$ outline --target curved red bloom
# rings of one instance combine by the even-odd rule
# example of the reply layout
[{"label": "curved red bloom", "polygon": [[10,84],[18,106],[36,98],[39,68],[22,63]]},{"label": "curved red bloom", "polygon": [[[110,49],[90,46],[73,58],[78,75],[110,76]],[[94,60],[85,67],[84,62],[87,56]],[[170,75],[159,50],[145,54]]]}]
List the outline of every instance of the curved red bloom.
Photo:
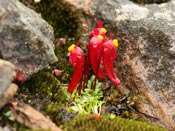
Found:
[{"label": "curved red bloom", "polygon": [[68,49],[70,54],[69,59],[70,64],[74,67],[74,71],[70,82],[68,88],[68,92],[72,92],[77,89],[78,82],[79,84],[79,91],[81,91],[87,84],[89,69],[91,65],[93,71],[96,76],[94,82],[94,90],[96,86],[96,78],[104,78],[106,74],[106,76],[115,84],[120,86],[121,82],[115,73],[114,66],[113,68],[113,63],[117,57],[116,50],[117,46],[118,48],[118,43],[117,39],[113,39],[113,34],[110,34],[110,40],[107,40],[106,35],[105,37],[106,31],[106,30],[103,26],[103,22],[99,21],[97,21],[98,28],[94,29],[89,36],[90,40],[87,46],[88,52],[88,56],[85,56],[85,55],[81,49],[77,45],[79,44],[74,45],[74,44],[69,47]]},{"label": "curved red bloom", "polygon": [[106,41],[103,45],[102,51],[102,55],[103,65],[106,73],[108,77],[114,84],[119,85],[121,84],[121,82],[115,73],[113,66],[113,63],[116,58],[116,49],[118,46],[118,42],[115,38],[114,40],[110,40]]},{"label": "curved red bloom", "polygon": [[84,69],[85,57],[85,56],[81,48],[80,48],[76,45],[72,44],[74,45],[72,45],[68,48],[69,54],[70,52],[69,60],[70,64],[74,67],[74,70],[71,81],[70,82],[68,88],[68,92],[72,92],[76,89],[77,85],[81,78],[83,74]]},{"label": "curved red bloom", "polygon": [[[96,28],[90,33],[89,38],[90,39],[95,35],[100,35],[105,36],[105,35],[107,31],[103,26],[103,22],[102,21],[98,21],[96,22],[98,27],[99,28]],[[98,34],[96,34],[96,31],[98,31]]]},{"label": "curved red bloom", "polygon": [[100,78],[104,78],[105,76],[101,68],[100,69],[101,57],[101,52],[104,41],[104,37],[101,35],[94,35],[90,40],[90,41],[87,46],[88,50],[88,57],[91,64],[91,66],[95,75]]}]

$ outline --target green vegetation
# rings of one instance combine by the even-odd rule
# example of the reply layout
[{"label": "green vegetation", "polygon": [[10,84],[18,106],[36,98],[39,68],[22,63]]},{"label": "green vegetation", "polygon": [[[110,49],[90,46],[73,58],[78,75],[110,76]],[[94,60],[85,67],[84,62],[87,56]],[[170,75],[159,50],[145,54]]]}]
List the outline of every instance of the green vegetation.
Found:
[{"label": "green vegetation", "polygon": [[65,123],[64,126],[64,131],[167,131],[167,130],[162,128],[158,126],[152,125],[145,122],[137,121],[130,119],[126,119],[119,117],[114,117],[110,115],[101,115],[100,118],[101,119],[95,120],[93,115],[80,115],[70,121]]},{"label": "green vegetation", "polygon": [[45,71],[43,70],[34,75],[31,79],[20,85],[21,88],[20,89],[17,95],[18,99],[20,99],[20,101],[25,101],[23,102],[28,103],[34,106],[42,105],[42,107],[44,107],[50,103],[54,102],[61,103],[65,103],[66,101],[66,95],[61,87],[60,81],[52,74],[48,71]]},{"label": "green vegetation", "polygon": [[69,107],[75,112],[78,112],[80,114],[91,114],[89,113],[99,114],[101,111],[101,107],[104,102],[103,99],[103,94],[101,88],[101,84],[97,79],[96,84],[96,88],[95,90],[93,89],[95,77],[96,76],[92,75],[88,82],[87,87],[87,88],[83,89],[85,90],[81,92],[81,95],[76,94],[73,102],[73,106]]}]

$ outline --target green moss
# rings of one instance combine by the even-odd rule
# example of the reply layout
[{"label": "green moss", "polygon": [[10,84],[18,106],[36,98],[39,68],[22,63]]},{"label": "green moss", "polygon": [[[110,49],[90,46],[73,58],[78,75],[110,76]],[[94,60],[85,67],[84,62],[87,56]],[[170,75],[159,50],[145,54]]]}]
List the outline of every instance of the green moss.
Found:
[{"label": "green moss", "polygon": [[78,33],[79,25],[79,18],[78,13],[73,6],[69,5],[68,3],[63,0],[44,0],[35,6],[39,7],[37,9],[37,10],[40,14],[41,13],[43,18],[49,22],[49,24],[53,26],[55,32],[55,36],[58,37],[77,37]]},{"label": "green moss", "polygon": [[73,118],[77,115],[77,113],[73,113],[69,111],[69,108],[65,105],[67,104],[53,103],[48,104],[50,105],[45,106],[44,110],[47,114],[48,115],[49,115],[53,122],[57,124],[58,125],[62,125],[64,122],[69,120]]},{"label": "green moss", "polygon": [[61,120],[62,116],[62,113],[58,111],[60,110],[58,109],[62,109],[60,108],[64,107],[59,104],[55,103],[51,103],[45,107],[44,110],[46,111],[47,115],[51,116],[50,117],[55,123],[60,124],[62,123],[62,118]]},{"label": "green moss", "polygon": [[39,72],[33,76],[34,77],[24,83],[23,86],[23,87],[28,88],[28,91],[29,89],[31,93],[39,94],[41,98],[45,98],[46,100],[46,98],[54,102],[65,102],[66,100],[66,96],[63,90],[63,89],[60,88],[61,84],[60,86],[60,81],[52,74],[49,72],[41,71]]},{"label": "green moss", "polygon": [[67,91],[67,86],[63,86],[61,85],[59,80],[52,74],[46,70],[42,70],[33,76],[31,79],[20,85],[20,90],[17,95],[18,99],[23,102],[28,103],[38,110],[46,115],[48,115],[52,120],[54,122],[58,125],[59,125],[64,122],[62,121],[68,120],[75,116],[76,114],[68,111],[66,103],[69,98],[70,98],[70,94]]},{"label": "green moss", "polygon": [[114,118],[109,115],[101,115],[99,120],[95,120],[93,116],[94,115],[87,115],[85,116],[79,116],[70,121],[65,123],[63,127],[64,127],[64,131],[166,131],[168,130],[164,129],[161,127],[144,122],[131,120],[122,118],[120,117],[114,117]]},{"label": "green moss", "polygon": [[73,72],[73,68],[69,62],[67,54],[68,54],[67,47],[68,46],[64,46],[60,47],[56,47],[55,49],[55,53],[58,59],[58,62],[54,64],[58,65],[58,69],[64,70],[63,71],[63,73],[61,77],[60,75],[60,80],[64,83],[68,83],[68,79],[69,81],[71,76],[70,73],[71,72]]},{"label": "green moss", "polygon": [[51,103],[65,103],[67,98],[67,97],[64,90],[61,88],[60,81],[52,74],[50,72],[40,71],[31,78],[31,79],[20,85],[20,89],[16,96],[20,101],[27,103],[31,105],[35,108],[41,111],[43,111],[45,107]]}]

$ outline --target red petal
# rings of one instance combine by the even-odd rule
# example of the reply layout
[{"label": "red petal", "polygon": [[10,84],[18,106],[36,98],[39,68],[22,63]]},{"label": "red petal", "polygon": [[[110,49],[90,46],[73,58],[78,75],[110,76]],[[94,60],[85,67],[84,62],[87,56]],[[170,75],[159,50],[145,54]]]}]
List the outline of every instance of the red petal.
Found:
[{"label": "red petal", "polygon": [[[111,58],[113,53],[114,54],[116,54],[112,52],[115,50],[112,49],[110,44],[108,42],[106,45],[105,43],[103,50],[102,49],[103,64],[108,77],[114,84],[119,85],[120,85],[121,82],[116,75],[113,67],[113,61],[115,61]],[[114,55],[113,57],[115,57]]]},{"label": "red petal", "polygon": [[90,41],[90,42],[87,47],[88,47],[88,57],[90,61],[91,65],[95,75],[99,77],[100,78],[104,78],[104,74],[101,68],[100,69],[101,57],[101,50],[103,43],[103,41],[99,40],[97,36],[94,36]]},{"label": "red petal", "polygon": [[84,57],[80,58],[82,59],[77,60],[78,65],[77,63],[74,69],[74,71],[72,77],[72,78],[68,87],[68,92],[72,92],[76,89],[77,85],[81,78],[83,74],[84,68]]},{"label": "red petal", "polygon": [[97,28],[93,30],[95,36],[96,34],[96,36],[99,35],[99,29]]},{"label": "red petal", "polygon": [[99,29],[100,28],[103,26],[103,22],[102,21],[98,21],[96,22]]},{"label": "red petal", "polygon": [[112,40],[114,36],[111,32],[110,35],[110,39]]},{"label": "red petal", "polygon": [[70,52],[69,61],[71,65],[75,67],[77,63],[77,59],[80,57],[84,57],[84,54],[81,48],[76,45],[73,51]]},{"label": "red petal", "polygon": [[74,71],[72,77],[72,78],[68,87],[68,92],[72,92],[76,89],[77,85],[81,78],[83,74],[84,69],[85,57],[83,51],[78,46],[74,46],[76,47],[70,52],[70,55],[69,60],[74,67]]}]

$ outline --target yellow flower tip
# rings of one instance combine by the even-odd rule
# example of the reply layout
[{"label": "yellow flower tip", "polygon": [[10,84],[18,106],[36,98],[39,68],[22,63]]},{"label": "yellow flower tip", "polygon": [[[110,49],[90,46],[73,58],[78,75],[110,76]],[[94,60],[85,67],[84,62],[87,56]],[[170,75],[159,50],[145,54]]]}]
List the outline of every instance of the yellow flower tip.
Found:
[{"label": "yellow flower tip", "polygon": [[102,27],[101,30],[102,32],[106,34],[107,30],[106,29]]},{"label": "yellow flower tip", "polygon": [[71,44],[73,45],[69,46],[68,50],[70,53],[73,49],[74,51],[75,45],[76,44]]},{"label": "yellow flower tip", "polygon": [[113,44],[117,49],[118,45],[118,40],[117,39],[113,39]]},{"label": "yellow flower tip", "polygon": [[98,37],[101,41],[102,40],[105,38],[101,35],[98,35]]}]

